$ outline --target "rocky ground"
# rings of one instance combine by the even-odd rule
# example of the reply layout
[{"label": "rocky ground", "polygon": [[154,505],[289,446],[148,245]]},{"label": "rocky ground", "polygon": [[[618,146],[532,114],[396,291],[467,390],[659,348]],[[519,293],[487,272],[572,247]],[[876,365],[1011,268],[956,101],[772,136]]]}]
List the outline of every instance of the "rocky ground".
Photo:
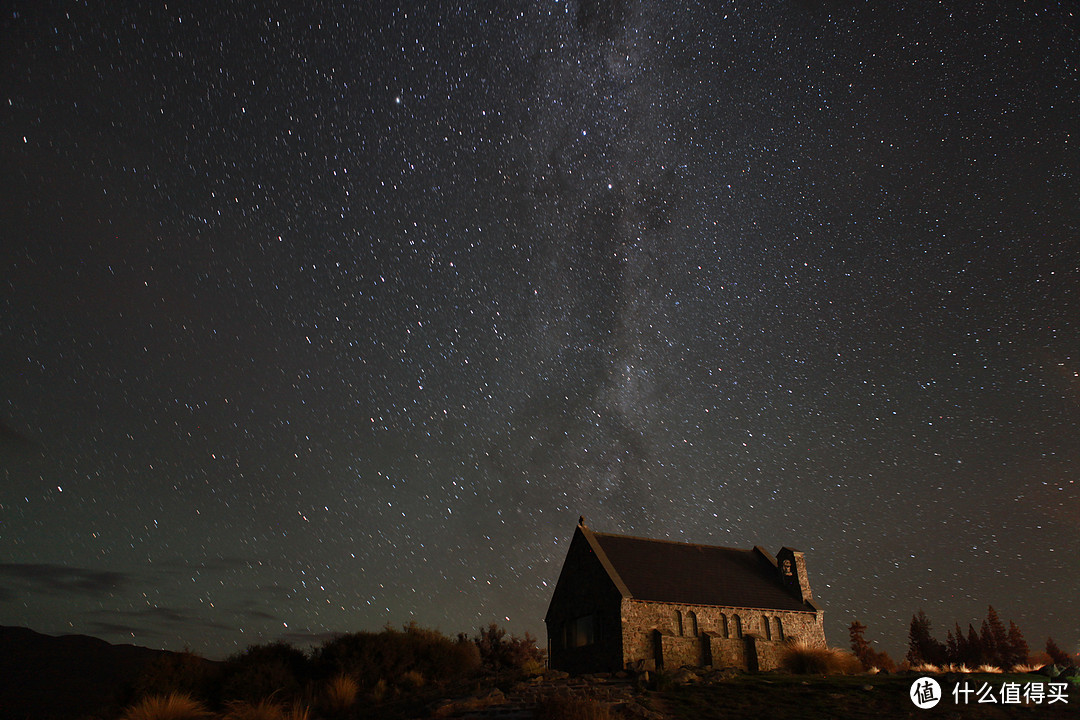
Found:
[{"label": "rocky ground", "polygon": [[[912,674],[815,677],[773,673],[749,674],[734,670],[698,671],[684,669],[657,677],[620,673],[571,677],[556,671],[514,684],[505,690],[492,688],[467,697],[441,700],[426,708],[429,717],[471,720],[532,720],[553,698],[578,702],[578,710],[572,711],[574,720],[754,720],[765,718],[809,720],[820,718],[924,718],[929,711],[937,717],[982,719],[999,718],[1029,718],[1036,720],[1080,717],[1080,687],[1068,685],[1061,698],[1047,686],[1051,679],[1034,675],[971,674],[937,676],[943,694],[937,707],[930,710],[917,709],[908,695],[917,676]],[[1016,683],[1020,690],[1019,702],[1004,702],[1002,693],[1006,684]],[[1040,702],[1038,692],[1025,696],[1024,686],[1034,684],[1040,686],[1044,694]],[[965,703],[962,691],[954,698],[953,688],[966,686],[972,690]],[[983,700],[993,696],[995,702],[979,702],[978,690],[990,688]]]}]

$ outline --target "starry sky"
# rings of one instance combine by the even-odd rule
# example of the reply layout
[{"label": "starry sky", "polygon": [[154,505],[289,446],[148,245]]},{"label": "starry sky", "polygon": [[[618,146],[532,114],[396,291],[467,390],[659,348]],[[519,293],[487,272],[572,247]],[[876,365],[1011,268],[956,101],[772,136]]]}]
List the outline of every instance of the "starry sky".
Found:
[{"label": "starry sky", "polygon": [[599,531],[731,546],[802,549],[832,644],[847,646],[847,624],[859,618],[878,647],[901,657],[911,614],[924,608],[938,632],[985,617],[987,603],[1020,626],[1035,650],[1052,634],[1064,649],[1080,650],[1075,612],[1080,526],[1080,23],[1072,3],[598,0],[404,5],[350,2],[181,3],[9,2],[0,21],[0,603],[0,623],[221,656],[283,637],[305,648],[335,633],[415,622],[452,634],[492,622],[544,637],[543,616],[579,514]]}]

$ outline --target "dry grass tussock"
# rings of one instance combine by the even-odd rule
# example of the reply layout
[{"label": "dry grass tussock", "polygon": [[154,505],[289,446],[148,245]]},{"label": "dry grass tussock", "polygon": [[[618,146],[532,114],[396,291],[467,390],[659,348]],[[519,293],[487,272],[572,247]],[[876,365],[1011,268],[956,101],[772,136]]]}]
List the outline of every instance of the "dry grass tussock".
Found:
[{"label": "dry grass tussock", "polygon": [[310,720],[310,709],[297,705],[291,707],[285,707],[267,698],[257,703],[242,701],[236,701],[229,703],[223,720]]},{"label": "dry grass tussock", "polygon": [[415,670],[410,670],[405,672],[401,679],[401,684],[404,688],[414,690],[422,688],[426,682],[423,673]]},{"label": "dry grass tussock", "polygon": [[144,697],[137,703],[127,709],[122,717],[123,720],[193,720],[210,717],[211,713],[198,701],[185,694],[176,692],[165,695],[153,695]]},{"label": "dry grass tussock", "polygon": [[782,652],[781,665],[786,671],[795,674],[831,675],[836,674],[857,674],[863,672],[862,663],[851,653],[842,649],[813,646],[800,642],[789,643]]},{"label": "dry grass tussock", "polygon": [[991,665],[984,664],[977,667],[975,672],[982,673],[994,673],[998,674],[1003,673],[1003,669],[999,667]]},{"label": "dry grass tussock", "polygon": [[328,710],[336,712],[346,711],[354,705],[359,691],[359,685],[350,675],[340,674],[333,678],[327,683],[324,693],[324,702]]},{"label": "dry grass tussock", "polygon": [[[946,673],[969,674],[975,673],[984,674],[1000,674],[1006,672],[1002,667],[986,664],[975,667],[970,667],[965,664],[952,664],[938,665],[925,663],[909,667],[910,671],[923,674],[941,674]],[[1010,672],[1019,673],[1027,673],[1034,672],[1039,667],[1030,665],[1017,665],[1012,668]]]},{"label": "dry grass tussock", "polygon": [[536,720],[613,720],[607,705],[593,700],[580,699],[568,697],[550,697],[539,704],[536,711]]}]

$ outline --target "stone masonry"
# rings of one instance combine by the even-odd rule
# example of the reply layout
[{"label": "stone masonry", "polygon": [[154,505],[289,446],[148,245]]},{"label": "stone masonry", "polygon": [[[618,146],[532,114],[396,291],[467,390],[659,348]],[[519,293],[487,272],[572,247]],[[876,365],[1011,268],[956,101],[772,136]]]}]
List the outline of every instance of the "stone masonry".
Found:
[{"label": "stone masonry", "polygon": [[770,611],[746,608],[695,606],[639,601],[624,598],[622,605],[623,664],[645,669],[670,668],[685,666],[735,667],[750,670],[770,670],[779,666],[779,653],[785,641],[802,641],[812,645],[825,647],[821,613],[808,612]]}]

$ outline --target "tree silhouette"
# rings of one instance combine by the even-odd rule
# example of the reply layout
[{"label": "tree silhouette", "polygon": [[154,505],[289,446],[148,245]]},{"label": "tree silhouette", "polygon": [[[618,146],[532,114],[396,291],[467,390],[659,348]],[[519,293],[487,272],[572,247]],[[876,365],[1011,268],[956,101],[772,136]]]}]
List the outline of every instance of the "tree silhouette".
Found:
[{"label": "tree silhouette", "polygon": [[1071,659],[1069,655],[1060,649],[1052,637],[1048,637],[1046,643],[1045,649],[1052,662],[1057,665],[1067,666],[1071,664]]},{"label": "tree silhouette", "polygon": [[887,652],[877,652],[864,637],[866,626],[856,620],[852,622],[849,628],[849,634],[852,652],[860,662],[865,670],[876,668],[889,672],[895,672],[895,663]]},{"label": "tree silhouette", "polygon": [[992,604],[988,609],[987,618],[983,621],[981,638],[983,647],[983,663],[1003,667],[1006,663],[1006,657],[1009,653],[1008,639],[1006,630]]},{"label": "tree silhouette", "polygon": [[906,658],[912,665],[928,664],[942,664],[946,659],[946,649],[944,645],[932,636],[930,620],[921,608],[912,618],[909,630],[908,650]]},{"label": "tree silhouette", "polygon": [[861,661],[865,669],[867,666],[867,660],[871,648],[863,635],[867,629],[865,625],[856,620],[849,625],[849,635],[852,653]]},{"label": "tree silhouette", "polygon": [[1009,620],[1008,645],[1009,652],[1006,660],[1009,666],[1014,666],[1027,663],[1029,654],[1029,647],[1020,630],[1013,621]]},{"label": "tree silhouette", "polygon": [[983,663],[983,659],[985,655],[983,643],[973,624],[969,623],[968,634],[966,646],[966,654],[962,663],[972,666],[976,666]]}]

